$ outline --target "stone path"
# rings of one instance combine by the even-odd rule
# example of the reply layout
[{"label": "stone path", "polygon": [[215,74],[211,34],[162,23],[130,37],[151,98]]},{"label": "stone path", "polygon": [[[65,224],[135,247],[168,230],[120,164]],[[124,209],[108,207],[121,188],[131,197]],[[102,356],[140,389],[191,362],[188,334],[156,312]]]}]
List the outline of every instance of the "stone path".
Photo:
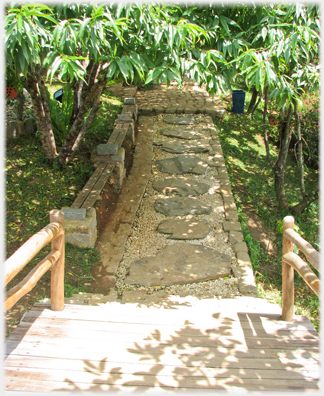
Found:
[{"label": "stone path", "polygon": [[[176,285],[202,282],[230,276],[234,276],[240,272],[232,269],[232,259],[236,258],[233,249],[239,251],[245,247],[236,221],[222,223],[223,229],[217,229],[219,236],[218,246],[221,246],[222,251],[217,250],[217,243],[212,243],[207,247],[207,237],[211,237],[216,227],[211,212],[216,210],[214,194],[208,194],[211,188],[220,187],[218,183],[203,183],[207,174],[218,176],[217,166],[210,167],[209,164],[216,165],[220,157],[213,157],[220,154],[216,130],[212,121],[208,116],[181,116],[164,116],[155,122],[156,135],[162,139],[160,144],[154,147],[155,152],[161,151],[162,157],[164,144],[163,136],[169,137],[170,133],[165,133],[165,124],[172,124],[172,137],[177,138],[172,141],[167,140],[171,152],[177,152],[171,148],[187,141],[196,142],[192,137],[208,142],[207,153],[204,158],[186,152],[185,154],[169,156],[168,152],[164,154],[165,158],[155,160],[153,171],[157,168],[160,179],[153,183],[162,194],[152,204],[154,210],[164,216],[163,220],[157,223],[154,232],[164,235],[164,243],[159,246],[154,244],[148,255],[128,263],[127,276],[123,279],[125,285],[141,285],[146,287],[164,285]],[[180,183],[191,186],[198,182],[205,187],[198,196],[195,191],[192,197],[188,190],[186,196],[180,196],[172,193],[172,187],[168,186],[170,179],[172,184]],[[233,283],[233,294],[240,293],[239,284],[243,288],[239,280],[243,272]],[[227,227],[233,241],[237,243],[236,249],[228,241],[229,235],[223,230]],[[207,251],[213,258],[212,272],[210,270],[210,261],[205,255]],[[200,200],[204,198],[209,200],[211,204],[207,205]],[[177,179],[177,175],[185,175],[187,179],[181,178]],[[224,217],[224,213],[219,213],[218,220]],[[197,243],[185,245],[183,241]],[[144,241],[136,240],[138,244],[142,245]],[[186,273],[189,265],[191,273]],[[168,239],[173,244],[167,244]],[[167,195],[163,192],[168,189]],[[233,262],[233,267],[238,264]]]},{"label": "stone path", "polygon": [[[101,237],[98,246],[101,257],[101,265],[97,273],[108,286],[103,301],[112,301],[118,297],[127,302],[146,302],[161,301],[169,295],[210,297],[215,296],[257,295],[256,287],[251,264],[238,220],[235,203],[233,198],[220,142],[211,116],[223,116],[224,110],[217,99],[212,100],[205,91],[194,86],[188,86],[181,92],[176,88],[136,91],[136,102],[139,106],[138,137],[136,144],[133,169],[128,177],[120,194],[119,204]],[[87,295],[87,304],[92,299]]]}]

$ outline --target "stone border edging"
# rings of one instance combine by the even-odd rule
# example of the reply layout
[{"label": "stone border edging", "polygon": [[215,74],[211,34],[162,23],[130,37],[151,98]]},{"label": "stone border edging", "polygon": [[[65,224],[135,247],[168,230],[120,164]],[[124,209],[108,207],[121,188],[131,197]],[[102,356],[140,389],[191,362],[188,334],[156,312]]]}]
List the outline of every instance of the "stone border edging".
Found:
[{"label": "stone border edging", "polygon": [[120,262],[122,259],[126,242],[133,225],[134,219],[151,174],[153,150],[153,136],[152,132],[153,126],[153,121],[148,117],[140,116],[138,121],[139,131],[137,143],[135,149],[133,165],[129,175],[125,182],[118,201],[117,206],[110,219],[109,222],[101,236],[101,239],[97,246],[101,258],[101,262],[106,271],[106,277],[109,277],[112,285],[114,285],[116,281],[115,275]]},{"label": "stone border edging", "polygon": [[[125,149],[121,147],[126,137],[132,146],[135,142],[135,125],[138,115],[138,109],[135,103],[135,98],[127,98],[124,98],[124,105],[122,111],[115,123],[115,127],[106,144],[100,144],[93,152],[91,159],[97,168],[95,172],[97,171],[99,166],[110,166],[113,170],[113,182],[119,190],[122,188],[126,176],[125,161]],[[97,240],[97,223],[96,211],[94,207],[86,208],[80,208],[73,206],[79,195],[83,193],[92,176],[91,177],[81,191],[71,207],[66,207],[62,208],[65,215],[65,233],[66,241],[76,246],[94,248]],[[99,199],[102,190],[109,177],[110,172],[106,172],[99,191],[95,191]],[[103,155],[100,155],[103,147]],[[96,200],[92,199],[94,205]],[[87,195],[92,192],[87,191]]]},{"label": "stone border edging", "polygon": [[223,223],[224,232],[228,232],[229,236],[229,241],[232,245],[237,258],[237,266],[232,266],[234,276],[238,278],[238,287],[240,292],[244,295],[258,295],[251,262],[248,252],[248,248],[245,242],[240,223],[238,220],[237,210],[230,183],[222,150],[218,136],[212,139],[216,144],[211,144],[216,156],[216,160],[214,159],[215,166],[218,170],[220,182],[220,190],[224,204],[225,216],[225,220]]}]

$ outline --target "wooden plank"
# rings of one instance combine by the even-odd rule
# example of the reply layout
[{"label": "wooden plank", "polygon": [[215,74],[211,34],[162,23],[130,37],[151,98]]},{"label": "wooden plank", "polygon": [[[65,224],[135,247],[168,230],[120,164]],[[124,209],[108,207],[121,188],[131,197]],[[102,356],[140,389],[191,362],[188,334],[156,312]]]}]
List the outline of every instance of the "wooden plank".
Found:
[{"label": "wooden plank", "polygon": [[115,166],[115,163],[105,163],[106,165],[101,175],[95,184],[84,202],[81,206],[81,208],[89,208],[93,207],[94,204],[105,185],[109,177]]},{"label": "wooden plank", "polygon": [[120,122],[117,124],[120,124],[120,131],[116,139],[115,144],[117,144],[119,149],[122,145],[129,128],[129,123]]},{"label": "wooden plank", "polygon": [[190,341],[182,344],[174,344],[170,341],[165,343],[154,342],[147,344],[140,342],[112,342],[108,340],[101,340],[99,341],[91,339],[86,342],[84,340],[39,338],[32,341],[26,336],[26,342],[7,340],[5,349],[7,354],[24,350],[28,350],[34,353],[43,353],[44,350],[49,351],[56,350],[61,352],[61,356],[65,356],[66,353],[71,354],[71,357],[75,358],[74,353],[78,354],[83,351],[84,354],[92,353],[92,351],[110,351],[108,353],[124,351],[128,353],[146,356],[152,356],[161,355],[161,351],[172,349],[173,353],[181,354],[184,349],[190,356],[202,354],[206,352],[216,355],[219,353],[234,354],[244,354],[256,358],[260,358],[275,357],[279,353],[287,351],[292,354],[299,351],[303,351],[311,357],[314,352],[316,357],[319,351],[318,347],[311,345],[295,345],[279,344],[273,345],[269,342],[259,344],[256,342],[245,344],[239,342],[224,340],[215,343],[215,346],[191,346]]},{"label": "wooden plank", "polygon": [[[168,317],[178,317],[180,313],[184,313],[188,316],[201,316],[202,309],[204,312],[204,316],[208,317],[219,318],[233,318],[237,319],[239,315],[245,321],[250,319],[244,319],[243,315],[247,314],[251,315],[251,318],[258,316],[268,318],[272,320],[277,316],[277,319],[283,322],[281,318],[281,307],[264,302],[258,302],[259,311],[249,307],[225,303],[217,303],[217,300],[210,300],[201,300],[191,305],[182,305],[170,302],[166,306],[154,304],[154,305],[138,303],[108,302],[103,304],[99,304],[95,306],[76,304],[66,304],[68,311],[80,311],[105,312],[111,314],[125,315],[128,316],[136,311],[136,315],[152,317],[154,315]],[[36,303],[32,309],[42,310],[50,307],[50,303]],[[307,316],[295,316],[294,321],[307,320]]]},{"label": "wooden plank", "polygon": [[119,123],[117,123],[107,142],[107,144],[117,144],[115,143],[118,136],[120,132],[120,127]]},{"label": "wooden plank", "polygon": [[71,208],[81,208],[82,205],[88,196],[98,179],[101,175],[107,164],[104,161],[103,163],[99,163],[97,167],[88,181],[83,188],[76,199],[71,206]]},{"label": "wooden plank", "polygon": [[17,328],[10,337],[10,341],[20,341],[23,337],[25,342],[32,342],[42,337],[42,340],[53,339],[56,341],[60,339],[83,340],[88,340],[92,338],[96,340],[105,342],[108,340],[113,343],[124,343],[127,338],[127,343],[142,345],[161,345],[170,342],[170,338],[175,346],[190,342],[190,346],[195,346],[214,347],[218,345],[225,345],[225,343],[234,343],[244,345],[250,348],[267,348],[271,346],[275,349],[277,345],[282,349],[284,344],[285,346],[302,347],[310,346],[319,347],[319,341],[317,337],[309,338],[276,337],[269,335],[263,334],[263,338],[253,334],[248,335],[244,332],[238,329],[230,335],[220,334],[216,331],[207,335],[203,335],[198,329],[190,335],[184,336],[181,331],[177,331],[178,334],[161,334],[157,329],[154,333],[140,334],[131,332],[127,333],[107,331],[86,330],[82,327],[72,329],[70,328],[37,328],[35,324],[27,333]]},{"label": "wooden plank", "polygon": [[[207,351],[191,355],[186,352],[182,352],[177,356],[169,350],[166,350],[162,353],[155,355],[144,355],[132,353],[125,351],[104,351],[76,350],[71,354],[71,350],[66,350],[54,348],[50,350],[38,348],[38,350],[20,348],[12,353],[10,357],[22,361],[27,357],[33,360],[34,362],[41,361],[48,358],[61,361],[63,366],[70,364],[70,370],[73,366],[73,362],[77,362],[83,363],[85,368],[87,362],[103,362],[107,361],[115,367],[122,367],[126,364],[135,365],[142,364],[148,367],[155,365],[163,367],[171,366],[176,367],[195,367],[224,368],[251,370],[261,369],[268,370],[288,370],[303,374],[317,377],[319,373],[319,366],[316,360],[303,358],[306,352],[294,353],[297,358],[288,360],[280,359],[273,354],[270,356],[264,355],[256,357],[254,354],[238,354],[234,356],[229,353],[219,353],[215,356]],[[10,366],[10,361],[5,360],[5,366]]]},{"label": "wooden plank", "polygon": [[[114,369],[114,373],[133,373],[137,371],[148,371],[152,364],[146,361],[130,362],[114,361],[110,359],[94,360],[84,360],[51,358],[47,357],[17,356],[11,355],[6,358],[5,363],[6,368],[17,368],[21,367],[26,368],[50,370],[54,369],[79,371],[83,372],[87,369],[95,369],[103,366],[106,373]],[[299,367],[294,367],[288,363],[284,365],[277,359],[272,359],[266,360],[270,367],[263,368],[258,359],[244,358],[237,359],[233,357],[230,359],[219,359],[219,361],[213,360],[218,364],[213,366],[209,365],[205,366],[201,365],[198,367],[206,373],[217,372],[217,376],[221,376],[225,370],[231,370],[235,373],[243,369],[253,378],[258,375],[258,371],[269,379],[275,376],[279,378],[286,378],[285,371],[295,373],[299,373],[312,378],[318,378],[319,373],[319,369],[318,365],[305,364],[305,366]],[[189,370],[198,368],[197,366],[189,363],[188,365],[183,362],[179,361],[182,365],[163,364],[155,362],[155,366],[170,372],[174,371],[176,367],[180,368],[185,367]],[[120,367],[115,366],[120,363]]]},{"label": "wooden plank", "polygon": [[33,320],[39,316],[56,319],[91,320],[102,322],[111,322],[159,325],[163,326],[167,324],[172,325],[187,326],[209,326],[212,328],[216,328],[220,326],[230,326],[235,320],[239,323],[246,323],[252,328],[258,324],[262,324],[263,328],[267,331],[267,328],[285,329],[294,328],[298,325],[300,329],[305,329],[314,330],[314,326],[309,321],[306,317],[298,317],[292,322],[287,322],[280,320],[280,315],[274,314],[249,314],[230,312],[223,314],[208,312],[202,317],[201,312],[197,312],[189,310],[182,312],[178,312],[175,310],[152,310],[150,315],[147,310],[134,310],[124,311],[122,304],[120,307],[120,312],[113,312],[107,309],[103,306],[76,306],[66,305],[66,310],[57,313],[47,309],[36,308],[27,313],[24,319],[25,322]]},{"label": "wooden plank", "polygon": [[[37,379],[41,381],[59,381],[64,382],[68,377],[69,381],[91,384],[94,378],[105,380],[109,379],[116,382],[122,377],[136,379],[136,377],[147,377],[149,383],[152,377],[160,378],[164,383],[173,381],[176,378],[187,382],[187,386],[192,382],[197,382],[197,380],[203,380],[211,382],[216,379],[243,378],[247,380],[259,379],[263,381],[268,380],[296,380],[317,381],[319,377],[306,376],[286,370],[254,370],[230,369],[226,368],[218,369],[199,367],[194,367],[188,368],[184,367],[179,370],[179,375],[175,374],[175,367],[160,367],[150,366],[146,367],[142,370],[136,366],[129,372],[124,370],[124,366],[118,367],[112,365],[111,368],[106,367],[106,362],[102,361],[97,368],[86,364],[83,371],[55,369],[37,368],[11,367],[6,368],[5,372],[7,379],[12,378],[13,383],[15,378]],[[153,367],[157,373],[156,376],[151,374]]]},{"label": "wooden plank", "polygon": [[67,385],[77,385],[76,389],[89,389],[105,390],[105,385],[111,387],[111,390],[115,390],[116,386],[123,387],[135,387],[140,386],[163,388],[167,387],[171,388],[200,389],[209,388],[214,389],[226,389],[231,390],[235,389],[258,390],[289,390],[318,389],[316,382],[302,377],[290,379],[281,379],[245,378],[242,373],[239,377],[233,376],[225,378],[206,377],[202,375],[198,376],[184,376],[179,373],[175,373],[169,376],[161,374],[159,372],[131,374],[116,374],[112,372],[106,374],[88,375],[85,373],[77,375],[76,373],[69,371],[60,375],[57,371],[49,373],[34,372],[30,370],[25,372],[23,370],[7,373],[6,380],[6,385],[7,389],[13,388],[20,378],[27,383],[37,381],[37,383],[43,382],[47,384],[52,384],[52,390],[59,390],[57,386],[64,384],[64,389],[72,389],[67,387]]},{"label": "wooden plank", "polygon": [[104,323],[82,322],[82,330],[80,333],[80,324],[74,321],[62,320],[58,323],[54,322],[54,325],[46,319],[40,318],[34,323],[22,323],[12,332],[11,339],[17,340],[26,335],[28,330],[28,335],[41,335],[49,333],[55,338],[63,334],[66,337],[81,338],[88,337],[89,333],[99,338],[120,339],[126,334],[129,340],[135,341],[140,337],[150,337],[162,340],[172,336],[177,336],[181,338],[195,337],[197,339],[202,339],[207,337],[212,340],[221,337],[233,338],[242,335],[247,339],[256,337],[259,339],[267,338],[277,340],[289,340],[289,341],[309,339],[314,340],[318,340],[318,335],[314,332],[306,330],[298,331],[292,331],[286,330],[278,332],[270,332],[260,331],[256,333],[255,329],[243,329],[237,326],[225,329],[221,328],[217,329],[200,329],[188,327],[181,328],[180,332],[172,327],[164,326],[162,330],[158,329],[154,326],[140,325],[133,325],[113,323],[108,325]]},{"label": "wooden plank", "polygon": [[[109,338],[104,334],[103,338],[96,334],[92,335],[98,337],[95,339],[87,339],[86,332],[83,337],[75,338],[68,338],[63,335],[55,337],[50,334],[42,334],[41,339],[43,344],[54,345],[66,345],[72,348],[78,348],[82,342],[86,342],[89,347],[98,348],[99,344],[108,350],[116,350],[120,348],[136,348],[140,349],[149,348],[165,348],[171,345],[170,338],[176,350],[190,343],[190,347],[195,348],[209,348],[213,350],[213,348],[226,348],[230,350],[240,350],[248,351],[252,349],[263,350],[267,349],[278,350],[294,350],[299,349],[308,350],[319,349],[319,345],[318,340],[306,340],[302,341],[296,340],[288,340],[260,339],[246,338],[244,341],[244,334],[241,338],[236,336],[230,337],[218,337],[214,339],[207,338],[183,337],[167,337],[163,340],[159,341],[153,340],[148,337],[145,339],[138,337],[130,341],[128,335],[124,335],[118,339],[113,337]],[[40,339],[40,335],[30,335],[28,332],[24,337],[24,343],[38,344]],[[19,336],[17,340],[13,335],[8,344],[21,341]]]}]

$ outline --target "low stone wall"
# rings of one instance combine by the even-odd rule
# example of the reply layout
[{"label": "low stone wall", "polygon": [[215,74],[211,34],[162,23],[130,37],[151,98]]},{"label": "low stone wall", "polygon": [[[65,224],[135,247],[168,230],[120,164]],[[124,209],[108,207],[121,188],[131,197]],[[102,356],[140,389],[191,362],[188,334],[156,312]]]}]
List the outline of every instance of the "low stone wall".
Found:
[{"label": "low stone wall", "polygon": [[[130,162],[131,151],[135,141],[135,124],[137,120],[138,109],[135,103],[135,98],[129,98],[125,97],[122,112],[118,117],[115,123],[115,127],[106,144],[99,144],[92,154],[91,159],[95,167],[102,166],[105,164],[112,164],[113,173],[105,175],[106,179],[106,183],[101,188],[95,202],[101,201],[106,203],[106,200],[101,200],[101,196],[108,182],[114,186],[118,190],[122,189],[126,176],[126,164]],[[66,242],[81,247],[94,247],[96,243],[99,225],[97,219],[97,215],[103,211],[100,204],[90,208],[77,208],[73,207],[67,208],[62,208],[65,218]]]}]

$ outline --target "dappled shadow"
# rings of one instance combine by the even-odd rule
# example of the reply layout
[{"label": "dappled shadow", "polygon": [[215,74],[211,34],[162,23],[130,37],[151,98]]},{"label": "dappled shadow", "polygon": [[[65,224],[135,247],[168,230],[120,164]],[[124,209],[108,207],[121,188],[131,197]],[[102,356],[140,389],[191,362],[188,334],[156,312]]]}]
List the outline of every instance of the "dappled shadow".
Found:
[{"label": "dappled shadow", "polygon": [[[138,341],[130,342],[137,330],[134,323],[134,332],[125,335],[127,340],[120,349],[112,345],[112,350],[103,346],[101,354],[106,357],[100,360],[84,359],[84,368],[83,381],[74,380],[75,374],[65,378],[68,388],[60,388],[55,390],[123,391],[144,392],[156,388],[167,391],[208,390],[216,390],[295,391],[309,389],[316,390],[316,382],[314,378],[314,364],[313,353],[310,348],[317,343],[316,336],[299,324],[304,335],[294,337],[288,330],[297,326],[286,322],[278,325],[279,315],[274,314],[266,315],[246,313],[242,312],[237,315],[231,313],[227,316],[216,313],[212,319],[201,316],[200,326],[188,319],[181,325],[174,326],[175,330],[170,330],[173,319],[158,326],[148,334],[137,337]],[[154,318],[150,321],[154,324]],[[129,342],[132,346],[128,347]]]}]

